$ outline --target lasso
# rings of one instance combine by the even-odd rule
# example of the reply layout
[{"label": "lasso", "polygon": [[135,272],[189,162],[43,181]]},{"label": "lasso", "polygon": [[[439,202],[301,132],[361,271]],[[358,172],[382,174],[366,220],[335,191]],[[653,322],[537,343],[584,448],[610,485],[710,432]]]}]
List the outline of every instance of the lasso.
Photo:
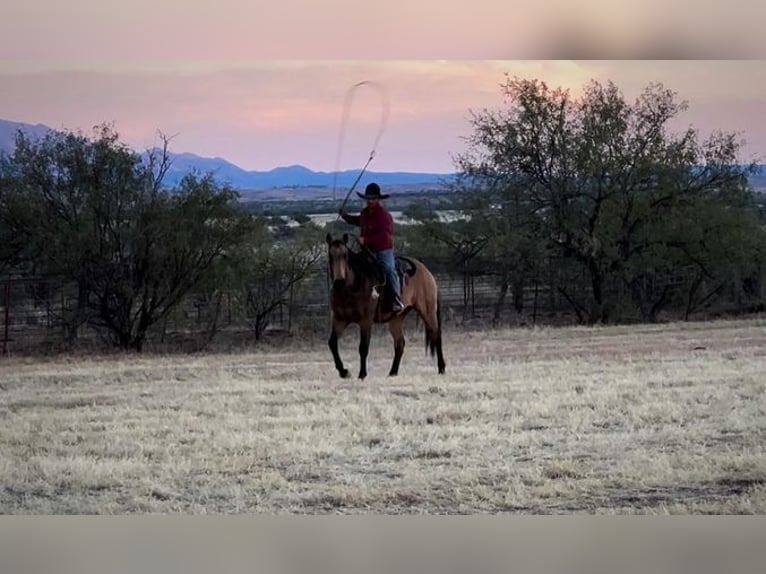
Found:
[{"label": "lasso", "polygon": [[340,159],[350,107],[355,90],[361,86],[365,85],[373,87],[377,89],[381,96],[382,105],[381,114],[381,122],[368,159],[366,163],[345,197],[340,210],[344,208],[350,196],[376,153],[376,149],[385,128],[387,124],[390,108],[388,93],[380,83],[372,81],[361,81],[351,87],[346,94],[341,122],[341,126],[336,157],[336,164],[334,173],[333,192],[333,200],[336,200],[336,188],[338,172],[340,167]]}]

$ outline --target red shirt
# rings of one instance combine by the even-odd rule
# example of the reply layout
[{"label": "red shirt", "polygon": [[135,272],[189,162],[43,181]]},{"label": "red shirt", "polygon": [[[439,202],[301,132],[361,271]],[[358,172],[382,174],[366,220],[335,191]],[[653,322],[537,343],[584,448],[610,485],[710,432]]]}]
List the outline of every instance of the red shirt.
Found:
[{"label": "red shirt", "polygon": [[393,219],[389,212],[379,203],[377,206],[364,208],[359,215],[355,215],[345,214],[342,216],[345,221],[351,224],[360,226],[361,236],[364,240],[364,244],[374,251],[380,251],[394,248],[393,233]]}]

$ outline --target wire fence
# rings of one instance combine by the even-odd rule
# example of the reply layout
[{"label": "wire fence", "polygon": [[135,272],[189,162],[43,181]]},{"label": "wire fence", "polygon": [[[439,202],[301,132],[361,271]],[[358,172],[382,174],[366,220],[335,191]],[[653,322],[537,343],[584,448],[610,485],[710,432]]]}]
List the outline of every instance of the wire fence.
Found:
[{"label": "wire fence", "polygon": [[[59,349],[72,339],[72,318],[78,309],[79,297],[77,286],[54,277],[39,276],[35,277],[0,277],[0,341],[3,354]],[[243,294],[234,289],[218,291],[213,298],[191,293],[165,318],[152,327],[147,341],[150,348],[163,349],[174,347],[199,348],[252,343],[254,338],[253,320],[248,314]],[[275,307],[269,316],[264,338],[324,336],[324,332],[329,326],[328,284],[325,269],[312,273],[287,294]],[[489,318],[495,308],[498,292],[494,277],[477,275],[465,276],[459,273],[434,273],[439,285],[443,320],[447,325],[480,323]],[[107,344],[103,332],[86,320],[77,329],[77,347],[97,347]],[[419,324],[413,313],[413,325]]]},{"label": "wire fence", "polygon": [[[145,349],[158,351],[181,350],[226,349],[288,337],[295,339],[317,340],[326,337],[330,322],[329,297],[326,269],[322,268],[313,272],[289,291],[270,313],[266,327],[258,340],[242,293],[234,289],[217,291],[212,297],[191,293],[169,314],[150,328]],[[481,328],[498,325],[571,324],[577,320],[573,307],[560,288],[563,283],[571,286],[570,294],[587,295],[587,276],[565,276],[566,270],[554,264],[548,266],[552,273],[525,285],[520,296],[515,296],[510,288],[504,298],[499,278],[489,269],[464,272],[438,270],[434,274],[439,286],[444,328]],[[72,321],[82,302],[76,285],[54,277],[0,277],[0,348],[3,354],[45,352],[74,348],[87,349],[103,349],[109,345],[105,333],[86,318]],[[727,285],[728,292],[718,293],[718,308],[739,311],[752,308],[759,296],[744,301],[735,286]],[[614,282],[607,286],[607,296],[630,307],[630,294],[622,283]],[[669,286],[688,284],[691,271],[682,270],[653,287],[658,293]],[[408,324],[417,329],[421,326],[414,313],[408,317]],[[760,304],[763,308],[764,289],[761,285]]]}]

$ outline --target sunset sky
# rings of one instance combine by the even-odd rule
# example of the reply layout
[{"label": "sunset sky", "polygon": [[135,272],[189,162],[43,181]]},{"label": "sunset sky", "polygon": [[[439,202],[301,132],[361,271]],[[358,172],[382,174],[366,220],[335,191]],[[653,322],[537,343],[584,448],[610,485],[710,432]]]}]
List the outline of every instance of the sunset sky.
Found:
[{"label": "sunset sky", "polygon": [[[113,122],[125,142],[140,149],[157,143],[156,130],[174,136],[171,150],[225,158],[245,168],[262,170],[297,163],[319,170],[335,169],[344,98],[350,86],[365,79],[381,83],[390,98],[390,116],[370,169],[450,172],[454,167],[451,155],[464,150],[463,136],[470,134],[469,111],[502,106],[501,84],[506,73],[539,78],[577,91],[588,79],[614,80],[631,100],[650,82],[661,81],[691,103],[678,127],[693,124],[705,134],[716,128],[741,131],[748,142],[746,156],[766,156],[766,60],[625,60],[629,58],[766,58],[762,29],[766,5],[745,0],[717,0],[701,9],[695,0],[644,0],[635,2],[543,0],[533,3],[510,0],[391,0],[363,3],[346,0],[194,0],[135,0],[125,3],[96,0],[6,0],[0,9],[0,118],[87,131],[101,122]],[[359,169],[366,161],[380,121],[381,101],[378,91],[362,87],[353,101],[339,168]],[[540,59],[567,58],[616,58],[608,61]]]},{"label": "sunset sky", "polygon": [[[450,156],[465,149],[461,137],[470,134],[469,111],[503,106],[501,87],[505,73],[537,78],[578,91],[589,79],[614,80],[631,100],[650,82],[661,81],[691,103],[678,127],[693,124],[705,135],[714,129],[740,131],[748,143],[745,160],[757,155],[766,159],[766,66],[763,61],[570,61],[434,60],[311,60],[209,61],[84,63],[80,61],[46,61],[41,58],[0,62],[0,118],[87,131],[100,122],[113,122],[125,142],[142,149],[157,143],[156,130],[175,136],[171,144],[172,151],[222,157],[247,169],[267,170],[280,165],[301,164],[318,171],[335,169],[344,98],[351,85],[366,80],[380,83],[389,95],[390,115],[369,170],[450,172],[455,166]],[[366,161],[379,126],[383,102],[378,91],[365,86],[355,91],[339,168],[359,170]]]}]

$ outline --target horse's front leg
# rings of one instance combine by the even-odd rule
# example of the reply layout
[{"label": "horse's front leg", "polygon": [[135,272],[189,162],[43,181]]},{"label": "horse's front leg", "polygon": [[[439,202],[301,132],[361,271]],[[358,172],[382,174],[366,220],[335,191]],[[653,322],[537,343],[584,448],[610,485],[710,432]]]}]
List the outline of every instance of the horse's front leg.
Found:
[{"label": "horse's front leg", "polygon": [[393,318],[389,323],[389,329],[394,342],[394,357],[389,375],[390,376],[397,376],[400,364],[403,354],[405,346],[405,340],[403,330],[403,325],[404,319],[401,315]]},{"label": "horse's front leg", "polygon": [[338,347],[338,340],[347,326],[346,322],[341,321],[334,319],[331,333],[329,339],[328,344],[332,353],[335,365],[336,368],[341,378],[349,378],[349,371],[344,366],[339,354]]},{"label": "horse's front leg", "polygon": [[367,375],[367,366],[366,366],[372,331],[372,322],[366,322],[366,321],[360,324],[360,340],[359,345],[360,369],[358,378],[364,380]]}]

